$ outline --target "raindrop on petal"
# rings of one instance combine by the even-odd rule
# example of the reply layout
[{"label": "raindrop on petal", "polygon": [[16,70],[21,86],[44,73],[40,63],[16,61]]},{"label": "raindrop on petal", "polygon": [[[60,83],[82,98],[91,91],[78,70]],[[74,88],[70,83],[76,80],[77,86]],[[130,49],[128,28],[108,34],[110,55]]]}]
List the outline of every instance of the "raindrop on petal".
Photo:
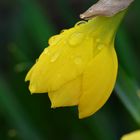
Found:
[{"label": "raindrop on petal", "polygon": [[56,36],[52,36],[49,40],[49,45],[55,45],[59,42],[61,38],[60,35],[54,35]]},{"label": "raindrop on petal", "polygon": [[97,46],[98,50],[100,50],[106,46],[104,44],[100,44]]},{"label": "raindrop on petal", "polygon": [[100,37],[99,39],[98,37],[96,40],[96,43],[100,43],[101,41]]},{"label": "raindrop on petal", "polygon": [[82,61],[81,57],[76,57],[74,61],[74,63],[78,65],[82,63]]},{"label": "raindrop on petal", "polygon": [[59,53],[55,53],[52,57],[50,61],[53,62],[55,62],[56,61],[60,54]]},{"label": "raindrop on petal", "polygon": [[78,22],[75,24],[75,27],[80,25],[83,24],[87,23],[87,22],[83,20]]},{"label": "raindrop on petal", "polygon": [[97,46],[97,49],[100,50],[104,47],[105,47],[105,44],[102,43],[100,38],[97,38],[96,41],[97,45],[96,43]]},{"label": "raindrop on petal", "polygon": [[84,35],[83,33],[75,33],[71,35],[68,42],[69,42],[70,45],[76,47],[75,45],[77,45],[81,42],[83,41]]},{"label": "raindrop on petal", "polygon": [[43,53],[46,54],[48,54],[48,48],[45,48]]},{"label": "raindrop on petal", "polygon": [[64,29],[60,31],[60,33],[64,33],[67,29]]}]

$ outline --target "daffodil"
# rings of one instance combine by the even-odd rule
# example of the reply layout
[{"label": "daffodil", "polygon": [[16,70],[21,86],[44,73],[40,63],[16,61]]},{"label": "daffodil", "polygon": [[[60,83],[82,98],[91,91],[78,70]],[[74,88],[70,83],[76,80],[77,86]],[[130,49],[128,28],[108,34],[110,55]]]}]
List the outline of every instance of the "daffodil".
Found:
[{"label": "daffodil", "polygon": [[132,132],[123,136],[121,139],[122,140],[140,140],[140,130],[138,130],[133,132]]},{"label": "daffodil", "polygon": [[116,31],[121,20],[125,12],[124,11],[112,17],[97,17],[87,21],[78,22],[74,27],[67,30],[63,30],[59,35],[56,35],[50,38],[49,43],[49,47],[45,48],[38,60],[31,69],[28,73],[26,77],[26,81],[30,81],[29,89],[31,93],[47,93],[51,101],[51,106],[52,108],[68,106],[73,106],[77,105],[79,112],[79,118],[83,118],[91,115],[102,107],[109,97],[112,91],[115,84],[118,66],[117,58],[116,53],[114,47],[114,42]]}]

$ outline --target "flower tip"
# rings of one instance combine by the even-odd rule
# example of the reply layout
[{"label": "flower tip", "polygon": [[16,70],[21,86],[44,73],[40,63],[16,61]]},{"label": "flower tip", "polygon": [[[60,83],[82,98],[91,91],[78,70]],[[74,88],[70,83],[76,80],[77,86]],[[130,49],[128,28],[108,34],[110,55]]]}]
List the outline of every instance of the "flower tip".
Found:
[{"label": "flower tip", "polygon": [[25,82],[29,81],[29,80],[26,76],[24,80]]},{"label": "flower tip", "polygon": [[30,80],[29,75],[30,74],[27,74],[24,80],[26,82]]},{"label": "flower tip", "polygon": [[84,14],[80,14],[80,18],[83,19],[85,18],[85,15]]},{"label": "flower tip", "polygon": [[51,108],[54,109],[57,107],[55,103],[51,100],[50,99],[51,103]]},{"label": "flower tip", "polygon": [[51,108],[54,109],[57,107],[52,103],[51,104]]},{"label": "flower tip", "polygon": [[122,136],[121,140],[139,140],[140,138],[140,130],[136,130],[136,131],[126,134],[123,136]]},{"label": "flower tip", "polygon": [[80,115],[79,116],[78,115],[79,119],[83,119],[84,117]]},{"label": "flower tip", "polygon": [[36,94],[34,93],[30,91],[31,95]]},{"label": "flower tip", "polygon": [[83,119],[91,115],[87,115],[83,113],[80,113],[79,111],[79,117],[78,115],[79,119]]},{"label": "flower tip", "polygon": [[97,110],[91,111],[93,112],[88,112],[87,110],[85,111],[79,108],[78,107],[79,113],[79,117],[78,115],[79,119],[84,119],[91,116],[97,112]]},{"label": "flower tip", "polygon": [[31,93],[31,95],[35,93],[36,93],[36,89],[35,86],[31,85],[30,84],[29,89]]}]

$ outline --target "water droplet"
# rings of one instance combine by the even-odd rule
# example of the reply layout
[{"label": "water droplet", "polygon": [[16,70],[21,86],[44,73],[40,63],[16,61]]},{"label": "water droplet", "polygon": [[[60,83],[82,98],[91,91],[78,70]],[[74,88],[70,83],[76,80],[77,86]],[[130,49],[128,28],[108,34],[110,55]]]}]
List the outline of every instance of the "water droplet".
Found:
[{"label": "water droplet", "polygon": [[60,35],[54,35],[56,36],[52,36],[49,40],[49,45],[55,45],[59,42],[61,38]]},{"label": "water droplet", "polygon": [[96,43],[100,43],[101,41],[100,37],[99,39],[98,37],[96,40]]},{"label": "water droplet", "polygon": [[83,24],[87,23],[87,22],[83,20],[78,22],[75,24],[75,27],[80,25]]},{"label": "water droplet", "polygon": [[80,41],[81,43],[84,37],[84,34],[82,33],[74,33],[74,35],[73,33],[69,39],[69,44],[72,46],[74,46],[80,43]]},{"label": "water droplet", "polygon": [[60,33],[64,33],[67,29],[64,29],[60,31]]},{"label": "water droplet", "polygon": [[95,45],[97,45],[97,49],[100,50],[106,45],[102,43],[100,38],[98,38],[95,40],[97,44]]},{"label": "water droplet", "polygon": [[74,63],[78,65],[82,63],[82,61],[81,57],[76,57],[74,61]]},{"label": "water droplet", "polygon": [[55,62],[56,61],[60,54],[59,53],[55,53],[52,57],[50,61],[53,62]]},{"label": "water droplet", "polygon": [[45,48],[44,53],[44,54],[48,54],[48,48]]},{"label": "water droplet", "polygon": [[106,46],[104,44],[100,44],[97,46],[98,50],[100,50]]}]

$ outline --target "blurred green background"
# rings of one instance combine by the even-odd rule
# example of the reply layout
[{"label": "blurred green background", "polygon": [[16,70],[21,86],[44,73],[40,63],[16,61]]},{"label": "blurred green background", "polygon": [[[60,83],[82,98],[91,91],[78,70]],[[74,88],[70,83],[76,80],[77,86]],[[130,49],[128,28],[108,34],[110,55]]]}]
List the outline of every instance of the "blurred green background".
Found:
[{"label": "blurred green background", "polygon": [[130,8],[118,32],[116,40],[116,48],[119,60],[119,71],[118,78],[115,89],[110,98],[103,108],[94,115],[88,118],[81,120],[78,119],[77,108],[73,107],[69,108],[50,109],[50,103],[47,94],[40,94],[30,95],[28,88],[28,83],[25,83],[24,80],[26,73],[36,60],[45,47],[47,47],[49,37],[60,32],[63,29],[71,27],[79,20],[79,14],[85,10],[95,2],[94,0],[18,0],[0,0],[0,140],[119,140],[122,135],[129,132],[140,128],[140,90],[139,86],[140,82],[140,49],[139,45],[140,39],[139,35],[140,31],[140,17],[139,15],[140,1],[136,0]]}]

